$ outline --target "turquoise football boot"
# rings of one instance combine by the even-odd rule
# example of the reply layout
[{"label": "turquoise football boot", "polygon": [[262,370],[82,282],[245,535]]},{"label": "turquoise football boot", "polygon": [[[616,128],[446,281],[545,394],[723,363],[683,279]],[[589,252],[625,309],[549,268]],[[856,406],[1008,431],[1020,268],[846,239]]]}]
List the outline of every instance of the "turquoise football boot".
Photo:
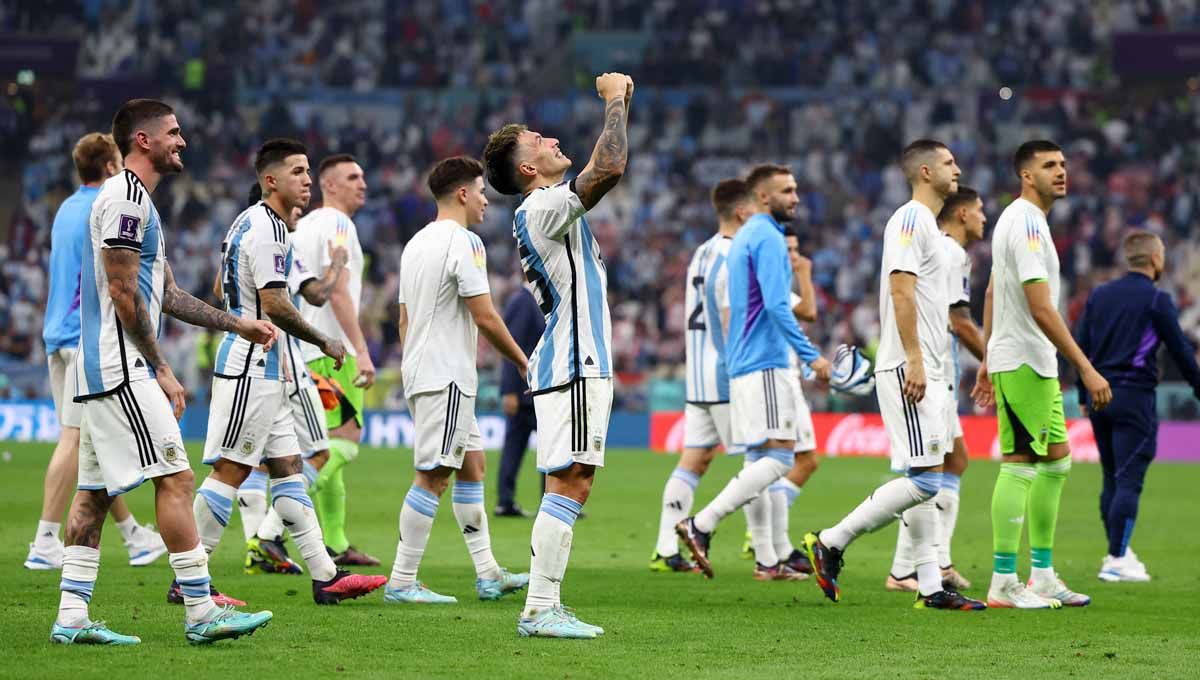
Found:
[{"label": "turquoise football boot", "polygon": [[540,610],[532,617],[521,617],[518,621],[517,630],[520,637],[543,637],[567,639],[595,639],[598,633],[591,627],[587,627],[561,606],[557,606]]},{"label": "turquoise football boot", "polygon": [[384,602],[389,603],[426,604],[457,604],[457,598],[452,596],[445,596],[428,589],[422,582],[416,582],[405,588],[389,588],[385,589]]},{"label": "turquoise football boot", "polygon": [[519,591],[527,586],[529,579],[529,573],[511,573],[506,569],[501,568],[500,579],[477,579],[475,585],[480,600],[497,600],[507,594]]},{"label": "turquoise football boot", "polygon": [[66,645],[81,644],[123,646],[136,645],[141,643],[140,637],[120,634],[107,628],[104,622],[98,620],[83,627],[66,627],[55,623],[52,628],[50,639],[54,643]]},{"label": "turquoise football boot", "polygon": [[185,633],[188,640],[193,644],[209,644],[224,639],[232,639],[251,634],[271,621],[273,615],[271,611],[264,611],[253,613],[241,612],[230,606],[226,606],[214,617],[208,621],[185,625]]}]

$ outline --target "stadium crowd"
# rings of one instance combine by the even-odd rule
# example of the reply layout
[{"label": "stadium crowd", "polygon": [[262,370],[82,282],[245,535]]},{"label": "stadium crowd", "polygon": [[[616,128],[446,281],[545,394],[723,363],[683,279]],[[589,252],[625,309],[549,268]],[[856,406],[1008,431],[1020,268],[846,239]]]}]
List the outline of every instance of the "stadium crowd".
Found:
[{"label": "stadium crowd", "polygon": [[[693,249],[716,227],[707,195],[712,184],[763,160],[794,166],[803,198],[797,226],[813,264],[822,318],[808,330],[826,349],[847,341],[869,346],[877,339],[879,238],[888,215],[907,198],[908,187],[894,161],[901,146],[916,135],[949,142],[963,170],[962,181],[982,192],[992,221],[1015,191],[1010,155],[1018,143],[1036,135],[1055,139],[1067,149],[1071,167],[1069,197],[1056,205],[1051,220],[1062,259],[1068,320],[1075,320],[1092,285],[1113,275],[1122,232],[1135,225],[1162,235],[1171,258],[1165,288],[1175,297],[1185,330],[1200,328],[1200,235],[1195,228],[1200,199],[1200,93],[1171,84],[1136,92],[1121,88],[1104,47],[1112,32],[1196,26],[1200,13],[1193,3],[1040,3],[915,1],[854,3],[613,0],[599,3],[445,1],[434,3],[240,1],[233,7],[181,0],[133,3],[92,0],[80,3],[37,3],[38,20],[22,2],[0,11],[0,27],[31,33],[81,26],[78,78],[183,82],[180,92],[161,92],[176,106],[187,142],[186,170],[154,198],[166,222],[171,261],[180,286],[206,296],[218,263],[217,243],[242,207],[252,179],[251,152],[266,137],[295,136],[308,144],[313,162],[332,152],[352,152],[368,172],[368,205],[354,218],[369,258],[363,325],[382,379],[370,405],[398,407],[397,270],[404,242],[434,215],[423,174],[440,157],[481,153],[487,131],[514,119],[561,139],[580,169],[592,150],[566,143],[596,138],[601,105],[585,86],[566,96],[562,84],[581,83],[601,56],[639,81],[630,121],[631,166],[622,185],[594,212],[592,223],[609,267],[616,361],[626,388],[618,390],[618,408],[644,408],[651,379],[677,378],[683,373],[684,271]],[[69,97],[36,107],[22,154],[22,202],[0,248],[0,396],[45,396],[45,362],[40,335],[51,222],[58,203],[76,187],[69,149],[89,129],[106,129],[111,112],[85,98]],[[487,245],[493,296],[502,303],[520,280],[510,227],[514,201],[494,199],[479,233]],[[189,389],[206,390],[210,338],[171,322],[165,347]],[[989,268],[985,242],[972,248],[977,319]],[[50,19],[75,12],[86,18],[82,23]],[[564,50],[571,58],[544,60],[538,56]],[[488,348],[480,358],[495,367],[499,360]]]}]

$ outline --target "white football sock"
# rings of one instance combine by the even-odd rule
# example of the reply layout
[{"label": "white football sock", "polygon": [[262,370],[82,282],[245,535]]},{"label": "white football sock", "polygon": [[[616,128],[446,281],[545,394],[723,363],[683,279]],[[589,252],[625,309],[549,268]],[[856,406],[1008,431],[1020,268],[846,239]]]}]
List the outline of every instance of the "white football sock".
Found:
[{"label": "white football sock", "polygon": [[938,512],[941,529],[939,548],[939,566],[944,568],[949,567],[953,564],[951,553],[951,544],[956,525],[959,509],[960,500],[959,493],[959,476],[947,473],[943,473],[943,485],[934,499]]},{"label": "white football sock", "polygon": [[913,560],[918,580],[918,587],[921,595],[928,596],[942,590],[941,575],[937,560],[938,535],[940,531],[938,510],[930,498],[903,512],[903,519],[907,524],[913,547]]},{"label": "white football sock", "polygon": [[915,569],[912,538],[906,517],[902,514],[901,519],[897,524],[898,529],[896,546],[890,574],[897,579],[902,579],[915,573]]},{"label": "white football sock", "polygon": [[780,449],[751,451],[746,454],[748,463],[722,490],[717,497],[696,515],[694,520],[695,528],[702,532],[712,533],[719,521],[756,497],[769,486],[778,480],[790,470],[794,460],[794,455],[790,450]]},{"label": "white football sock", "polygon": [[284,477],[270,479],[270,489],[273,505],[283,522],[289,529],[291,536],[308,566],[310,573],[314,581],[328,581],[336,575],[337,569],[326,550],[322,532],[311,500],[305,490],[305,482],[302,474],[298,473]]},{"label": "white football sock", "polygon": [[765,567],[772,567],[778,564],[780,557],[776,554],[772,533],[772,501],[768,490],[764,490],[744,506],[747,527],[754,552],[756,562]]},{"label": "white football sock", "polygon": [[124,541],[129,542],[132,538],[139,526],[134,515],[132,513],[124,520],[116,523]]},{"label": "white football sock", "polygon": [[57,620],[58,625],[76,628],[87,626],[90,622],[88,608],[98,573],[100,550],[84,546],[68,546],[64,549],[60,587],[61,594]]},{"label": "white football sock", "polygon": [[187,552],[169,554],[169,563],[181,588],[185,605],[185,616],[188,623],[197,623],[209,620],[221,610],[212,601],[210,593],[210,577],[207,564],[207,551],[199,544]]},{"label": "white football sock", "polygon": [[272,506],[267,511],[266,515],[259,524],[256,535],[261,540],[277,540],[283,537],[284,529],[282,519],[279,515],[278,511]]},{"label": "white football sock", "polygon": [[790,539],[790,508],[801,489],[785,477],[767,488],[770,500],[771,523],[772,535],[775,551],[779,559],[786,561],[795,549]]},{"label": "white football sock", "polygon": [[206,552],[210,553],[216,548],[231,517],[236,491],[234,487],[219,481],[210,475],[204,480],[195,497],[193,505],[195,519],[201,543]]},{"label": "white football sock", "polygon": [[61,523],[55,522],[48,522],[39,520],[34,542],[36,547],[49,546],[61,542],[59,536],[61,529]]},{"label": "white football sock", "polygon": [[573,499],[556,494],[548,493],[544,496],[532,530],[530,578],[525,606],[522,616],[528,618],[543,609],[560,605],[561,585],[569,559],[573,535],[573,525],[583,506]]},{"label": "white football sock", "polygon": [[669,557],[679,553],[678,538],[675,532],[676,525],[690,515],[694,500],[694,493],[700,478],[697,474],[678,466],[671,474],[664,487],[658,534],[655,551],[661,557]]},{"label": "white football sock", "polygon": [[237,491],[237,499],[244,535],[247,541],[256,536],[258,529],[267,513],[267,491],[268,475],[260,470],[254,469]]},{"label": "white football sock", "polygon": [[[915,477],[902,477],[891,480],[878,488],[835,526],[820,532],[820,539],[826,546],[842,551],[860,535],[879,529],[895,520],[898,515],[911,507],[932,497],[940,484],[940,473],[927,473],[927,479],[917,481]],[[933,476],[937,476],[937,486],[930,486],[933,482]]]},{"label": "white football sock", "polygon": [[483,481],[465,482],[456,480],[452,495],[453,511],[476,570],[477,578],[493,580],[499,579],[501,575],[500,568],[494,557],[491,546],[487,515],[485,509]]},{"label": "white football sock", "polygon": [[439,503],[439,497],[430,491],[414,485],[408,491],[399,516],[399,537],[394,564],[387,587],[391,589],[406,588],[416,582],[416,576],[432,527]]}]

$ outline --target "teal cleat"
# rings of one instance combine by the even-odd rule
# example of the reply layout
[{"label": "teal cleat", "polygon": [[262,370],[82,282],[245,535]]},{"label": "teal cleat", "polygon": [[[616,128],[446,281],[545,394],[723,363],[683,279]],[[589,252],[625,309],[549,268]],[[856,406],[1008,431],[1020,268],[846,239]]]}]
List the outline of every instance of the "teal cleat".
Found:
[{"label": "teal cleat", "polygon": [[568,610],[561,606],[539,610],[536,615],[530,618],[522,617],[518,620],[517,630],[520,637],[544,637],[566,639],[595,639],[598,635],[594,627],[582,623]]},{"label": "teal cleat", "polygon": [[605,631],[602,627],[587,623],[580,620],[576,617],[574,609],[563,604],[561,607],[569,618],[575,623],[585,629],[590,630],[598,637],[604,635]]},{"label": "teal cleat", "polygon": [[104,622],[98,620],[83,627],[66,627],[55,623],[52,628],[50,642],[66,645],[81,644],[121,646],[139,645],[141,641],[139,637],[119,634],[107,628]]},{"label": "teal cleat", "polygon": [[457,598],[452,596],[445,596],[428,589],[422,582],[416,582],[406,588],[386,588],[384,598],[385,603],[404,604],[457,604]]},{"label": "teal cleat", "polygon": [[514,574],[505,569],[501,568],[501,574],[499,579],[477,579],[475,586],[480,600],[497,600],[507,594],[516,592],[526,587],[529,581],[529,573],[520,573]]},{"label": "teal cleat", "polygon": [[272,611],[264,611],[253,613],[243,613],[230,606],[226,606],[211,620],[199,623],[185,625],[185,633],[188,640],[193,644],[209,644],[224,639],[234,639],[245,635],[249,635],[270,622],[273,616]]}]

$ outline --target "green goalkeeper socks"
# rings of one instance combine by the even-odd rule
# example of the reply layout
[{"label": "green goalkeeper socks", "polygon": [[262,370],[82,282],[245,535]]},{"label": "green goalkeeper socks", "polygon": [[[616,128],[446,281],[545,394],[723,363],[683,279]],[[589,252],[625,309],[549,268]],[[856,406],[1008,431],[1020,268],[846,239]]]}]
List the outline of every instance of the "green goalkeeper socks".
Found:
[{"label": "green goalkeeper socks", "polygon": [[329,459],[320,471],[315,487],[314,497],[319,515],[326,545],[337,553],[345,551],[349,545],[345,529],[346,520],[345,505],[346,494],[342,468],[357,456],[358,444],[342,439],[331,439]]},{"label": "green goalkeeper socks", "polygon": [[1033,553],[1034,567],[1048,569],[1052,568],[1051,552],[1053,547],[1061,497],[1071,466],[1071,458],[1068,456],[1061,459],[1036,465],[1037,473],[1030,487],[1028,505],[1030,545]]},{"label": "green goalkeeper socks", "polygon": [[1015,573],[1016,565],[1016,555],[1019,548],[1026,507],[1037,472],[1037,466],[1029,463],[1003,463],[994,488],[991,507],[993,531],[994,572],[1001,574]]}]

